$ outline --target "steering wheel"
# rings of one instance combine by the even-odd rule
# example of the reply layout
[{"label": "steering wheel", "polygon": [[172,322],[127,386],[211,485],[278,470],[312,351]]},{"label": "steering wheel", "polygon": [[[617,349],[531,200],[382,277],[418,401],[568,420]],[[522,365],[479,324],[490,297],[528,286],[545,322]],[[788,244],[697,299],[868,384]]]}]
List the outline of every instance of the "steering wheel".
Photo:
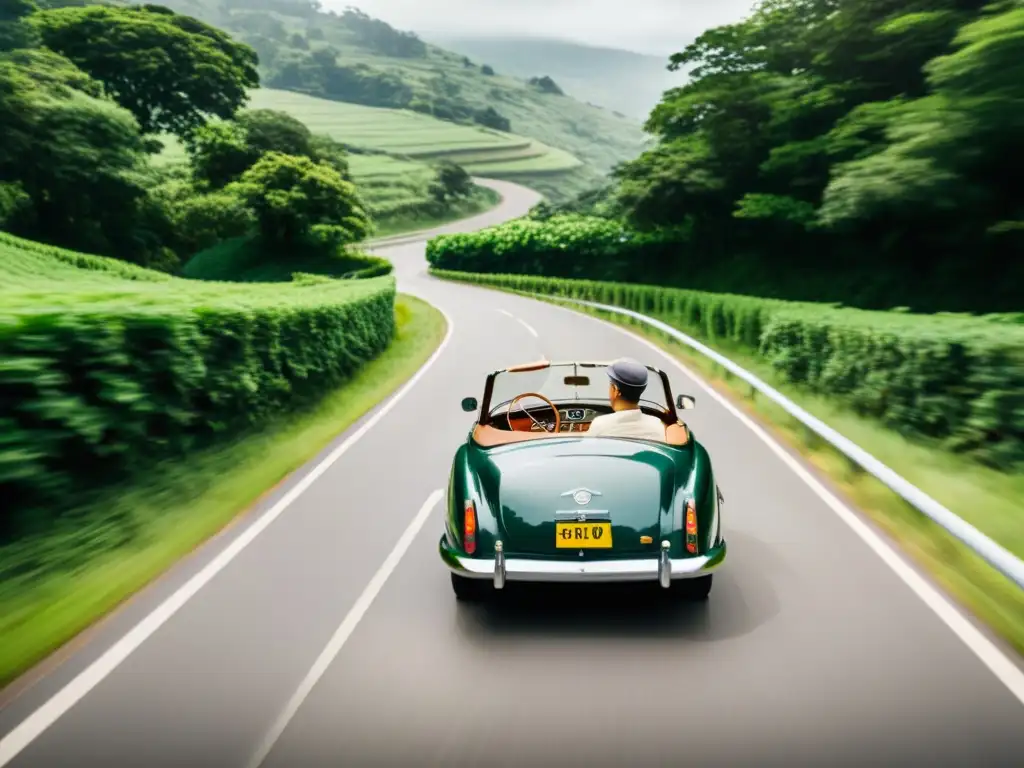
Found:
[{"label": "steering wheel", "polygon": [[511,414],[513,409],[521,399],[529,397],[534,397],[545,401],[553,410],[555,422],[553,430],[548,430],[523,407],[524,413],[544,432],[552,431],[556,433],[560,431],[561,422],[561,418],[558,410],[554,403],[546,397],[537,393],[524,393],[515,397],[511,402],[506,413],[507,418],[510,430],[516,431],[511,420]]}]

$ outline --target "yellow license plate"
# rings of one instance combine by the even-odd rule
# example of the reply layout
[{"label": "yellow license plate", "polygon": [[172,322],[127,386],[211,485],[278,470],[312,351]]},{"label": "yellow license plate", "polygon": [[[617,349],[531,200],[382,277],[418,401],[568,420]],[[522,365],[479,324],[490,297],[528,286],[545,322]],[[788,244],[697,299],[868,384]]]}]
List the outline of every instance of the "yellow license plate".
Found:
[{"label": "yellow license plate", "polygon": [[603,549],[612,547],[611,522],[565,522],[556,524],[555,536],[556,542],[556,548],[572,548],[576,549],[595,548]]}]

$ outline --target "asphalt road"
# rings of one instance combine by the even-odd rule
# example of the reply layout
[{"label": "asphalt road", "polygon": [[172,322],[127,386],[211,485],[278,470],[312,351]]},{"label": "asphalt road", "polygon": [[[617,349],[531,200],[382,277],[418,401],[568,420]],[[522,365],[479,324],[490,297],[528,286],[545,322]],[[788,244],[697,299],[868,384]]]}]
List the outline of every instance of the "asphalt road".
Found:
[{"label": "asphalt road", "polygon": [[[191,557],[69,651],[0,710],[0,766],[255,766],[542,765],[1021,765],[1024,758],[1024,679],[1016,662],[1005,658],[854,518],[812,486],[791,457],[773,448],[733,412],[649,346],[594,319],[530,300],[433,280],[426,275],[422,242],[389,247],[402,290],[429,299],[450,317],[451,333],[433,363],[398,396],[370,414],[244,520]],[[697,406],[686,418],[710,451],[726,498],[723,519],[730,550],[707,605],[675,605],[651,590],[511,589],[495,606],[458,606],[435,550],[443,518],[440,500],[452,454],[472,422],[458,406],[462,396],[479,395],[487,371],[543,355],[552,359],[633,356],[667,368],[676,391],[696,394]],[[534,202],[532,193],[499,184],[507,199],[500,209],[461,226],[470,228],[520,214]]]}]

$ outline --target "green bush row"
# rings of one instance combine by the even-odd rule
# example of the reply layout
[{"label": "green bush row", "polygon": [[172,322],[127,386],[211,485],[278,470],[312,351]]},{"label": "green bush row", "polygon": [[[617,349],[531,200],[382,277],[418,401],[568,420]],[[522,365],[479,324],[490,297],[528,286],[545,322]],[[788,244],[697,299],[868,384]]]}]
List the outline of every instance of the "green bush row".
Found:
[{"label": "green bush row", "polygon": [[872,312],[829,305],[785,301],[653,286],[504,274],[480,274],[431,269],[439,277],[524,292],[563,296],[618,306],[652,316],[711,344],[737,345],[760,354],[788,381],[837,399],[861,415],[873,417],[906,435],[932,438],[987,465],[1009,470],[1024,462],[1024,325],[953,315],[915,315],[897,312]]},{"label": "green bush row", "polygon": [[673,262],[679,249],[680,233],[638,233],[613,220],[574,214],[562,214],[545,220],[519,219],[497,226],[469,233],[449,234],[433,238],[427,243],[426,258],[432,266],[439,269],[479,273],[518,274],[567,278],[635,282],[643,277],[666,273],[666,265]]},{"label": "green bush row", "polygon": [[385,276],[391,274],[393,270],[393,264],[388,260],[384,258],[365,254],[352,255],[352,260],[365,265],[342,276],[348,279],[367,279]]},{"label": "green bush row", "polygon": [[176,457],[315,399],[348,378],[385,349],[394,336],[394,278],[355,281],[301,280],[287,284],[233,284],[180,279],[132,280],[102,268],[107,259],[87,259],[90,269],[81,269],[47,252],[0,247],[0,499],[0,539],[45,527],[80,495],[152,466],[154,461]]}]

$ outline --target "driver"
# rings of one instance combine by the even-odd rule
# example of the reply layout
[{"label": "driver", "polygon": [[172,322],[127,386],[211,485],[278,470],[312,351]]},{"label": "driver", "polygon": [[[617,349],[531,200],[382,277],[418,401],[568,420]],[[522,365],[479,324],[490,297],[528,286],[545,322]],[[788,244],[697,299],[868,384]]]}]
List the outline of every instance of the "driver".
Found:
[{"label": "driver", "polygon": [[610,379],[609,396],[613,413],[599,416],[594,418],[586,434],[596,436],[624,437],[663,441],[666,435],[664,422],[655,416],[643,413],[640,409],[639,402],[648,382],[648,369],[640,363],[629,358],[622,358],[611,364],[607,371]]}]

